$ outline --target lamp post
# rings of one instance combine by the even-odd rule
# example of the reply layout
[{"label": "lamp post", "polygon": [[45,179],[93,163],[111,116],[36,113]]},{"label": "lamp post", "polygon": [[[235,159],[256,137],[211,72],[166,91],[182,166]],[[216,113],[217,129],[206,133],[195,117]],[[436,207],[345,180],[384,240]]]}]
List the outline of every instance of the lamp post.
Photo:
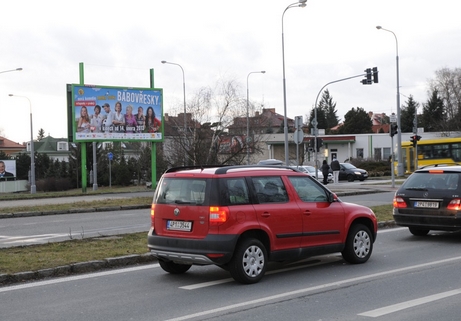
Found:
[{"label": "lamp post", "polygon": [[300,0],[297,2],[289,5],[284,11],[282,15],[282,50],[283,72],[283,88],[284,110],[284,140],[285,158],[285,162],[288,167],[289,163],[288,142],[288,130],[287,115],[286,92],[285,66],[284,42],[284,30],[283,26],[284,16],[285,12],[290,8],[297,7],[305,7],[307,0]]},{"label": "lamp post", "polygon": [[247,124],[246,140],[247,156],[247,163],[249,166],[250,162],[249,141],[249,98],[249,76],[254,73],[260,73],[264,74],[266,72],[264,71],[253,71],[255,72],[250,72],[247,76],[247,104],[246,108]]},{"label": "lamp post", "polygon": [[[184,114],[184,144],[186,144],[187,134],[187,126],[186,107],[186,103],[185,84],[185,75],[183,67],[179,64],[171,62],[163,61],[160,62],[163,64],[170,64],[175,65],[180,67],[182,72],[183,78],[183,94]],[[184,147],[184,166],[186,165],[187,161],[187,150],[185,145]]]},{"label": "lamp post", "polygon": [[398,130],[397,135],[398,157],[397,173],[399,177],[404,175],[402,159],[401,144],[402,144],[401,133],[401,123],[400,119],[401,113],[400,103],[399,82],[399,62],[398,45],[398,41],[397,37],[393,31],[383,28],[380,26],[375,26],[379,30],[383,30],[391,33],[394,35],[396,44],[396,80],[397,94],[396,98],[397,110],[397,122]]},{"label": "lamp post", "polygon": [[30,190],[31,194],[35,194],[36,193],[35,174],[35,170],[34,151],[33,130],[32,108],[31,102],[29,98],[24,96],[9,94],[9,96],[12,96],[24,98],[28,100],[29,101],[30,113],[30,133],[31,137],[30,148],[31,168],[30,173],[31,171],[30,178]]},{"label": "lamp post", "polygon": [[23,69],[21,68],[17,68],[15,69],[3,71],[0,71],[0,73],[4,73],[17,71],[21,71]]}]

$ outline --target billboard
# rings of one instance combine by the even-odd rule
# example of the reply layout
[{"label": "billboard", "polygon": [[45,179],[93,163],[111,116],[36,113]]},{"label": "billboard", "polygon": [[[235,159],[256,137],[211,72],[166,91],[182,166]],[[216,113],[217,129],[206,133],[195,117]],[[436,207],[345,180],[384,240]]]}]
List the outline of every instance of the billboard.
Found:
[{"label": "billboard", "polygon": [[9,180],[13,180],[16,176],[16,160],[0,160],[0,181]]},{"label": "billboard", "polygon": [[164,134],[163,113],[163,94],[162,89],[142,88],[130,88],[89,85],[79,85],[71,84],[72,107],[71,118],[73,140],[76,142],[91,141],[153,141],[158,142],[163,141]]},{"label": "billboard", "polygon": [[[246,136],[240,135],[236,135],[232,136],[221,136],[219,142],[219,153],[224,154],[230,154],[247,153],[247,148],[245,145],[246,140]],[[249,148],[248,152],[253,154],[253,149],[252,147],[251,140],[247,143],[249,143]]]}]

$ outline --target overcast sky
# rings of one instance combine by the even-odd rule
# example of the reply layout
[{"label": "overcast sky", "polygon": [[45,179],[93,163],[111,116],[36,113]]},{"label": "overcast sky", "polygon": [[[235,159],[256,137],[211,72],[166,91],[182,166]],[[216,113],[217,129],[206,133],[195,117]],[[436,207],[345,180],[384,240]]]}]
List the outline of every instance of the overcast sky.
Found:
[{"label": "overcast sky", "polygon": [[[2,3],[0,26],[0,72],[21,67],[24,71],[0,73],[0,135],[20,143],[30,140],[29,113],[29,99],[32,107],[35,138],[40,127],[53,137],[66,137],[66,83],[79,83],[79,62],[85,63],[85,83],[112,86],[149,87],[149,69],[154,68],[156,88],[164,89],[164,112],[171,113],[183,104],[182,72],[178,66],[161,64],[162,59],[180,64],[185,71],[186,97],[191,97],[203,86],[214,86],[218,80],[234,80],[240,85],[242,98],[246,97],[247,74],[265,69],[266,74],[253,74],[249,77],[250,99],[283,115],[282,30],[282,13],[294,0],[242,0],[224,1],[216,0],[88,1],[16,0]],[[461,21],[459,17],[459,4],[453,0],[308,0],[305,8],[294,7],[287,10],[284,17],[285,56],[288,118],[308,115],[321,88],[329,82],[362,74],[365,68],[378,66],[380,83],[364,87],[357,78],[327,86],[336,105],[340,120],[353,107],[360,107],[368,111],[390,113],[396,112],[396,42],[393,33],[375,29],[379,25],[394,32],[398,40],[401,105],[412,95],[419,104],[427,102],[427,83],[440,68],[461,68]],[[24,97],[8,97],[9,93]]]}]

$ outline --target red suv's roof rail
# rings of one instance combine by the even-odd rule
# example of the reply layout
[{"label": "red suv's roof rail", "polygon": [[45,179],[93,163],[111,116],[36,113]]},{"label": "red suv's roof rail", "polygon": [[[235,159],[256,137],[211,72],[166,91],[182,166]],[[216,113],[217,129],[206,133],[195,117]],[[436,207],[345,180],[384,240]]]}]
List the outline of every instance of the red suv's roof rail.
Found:
[{"label": "red suv's roof rail", "polygon": [[210,168],[214,168],[219,167],[226,166],[228,165],[191,165],[189,166],[182,166],[169,168],[163,173],[168,173],[175,172],[183,170],[201,169]]},{"label": "red suv's roof rail", "polygon": [[173,167],[168,169],[163,173],[169,173],[176,172],[184,170],[202,169],[209,168],[217,168],[214,174],[226,174],[230,170],[234,169],[257,168],[280,169],[288,169],[292,171],[301,172],[294,168],[288,166],[274,165],[192,165],[190,166],[185,166]]},{"label": "red suv's roof rail", "polygon": [[236,169],[255,168],[261,168],[280,169],[288,169],[293,171],[300,172],[299,171],[288,166],[272,165],[235,165],[233,166],[227,166],[219,168],[216,170],[215,174],[226,174],[229,170]]}]

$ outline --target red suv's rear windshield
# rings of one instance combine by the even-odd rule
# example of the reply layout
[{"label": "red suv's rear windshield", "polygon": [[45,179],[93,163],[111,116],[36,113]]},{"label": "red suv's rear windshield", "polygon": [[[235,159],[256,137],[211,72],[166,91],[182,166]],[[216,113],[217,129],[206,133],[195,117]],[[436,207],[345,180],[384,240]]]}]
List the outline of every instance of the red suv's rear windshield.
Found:
[{"label": "red suv's rear windshield", "polygon": [[179,178],[163,178],[161,181],[154,196],[154,203],[159,204],[193,204],[200,205],[205,202],[207,182],[209,180],[203,179]]}]

